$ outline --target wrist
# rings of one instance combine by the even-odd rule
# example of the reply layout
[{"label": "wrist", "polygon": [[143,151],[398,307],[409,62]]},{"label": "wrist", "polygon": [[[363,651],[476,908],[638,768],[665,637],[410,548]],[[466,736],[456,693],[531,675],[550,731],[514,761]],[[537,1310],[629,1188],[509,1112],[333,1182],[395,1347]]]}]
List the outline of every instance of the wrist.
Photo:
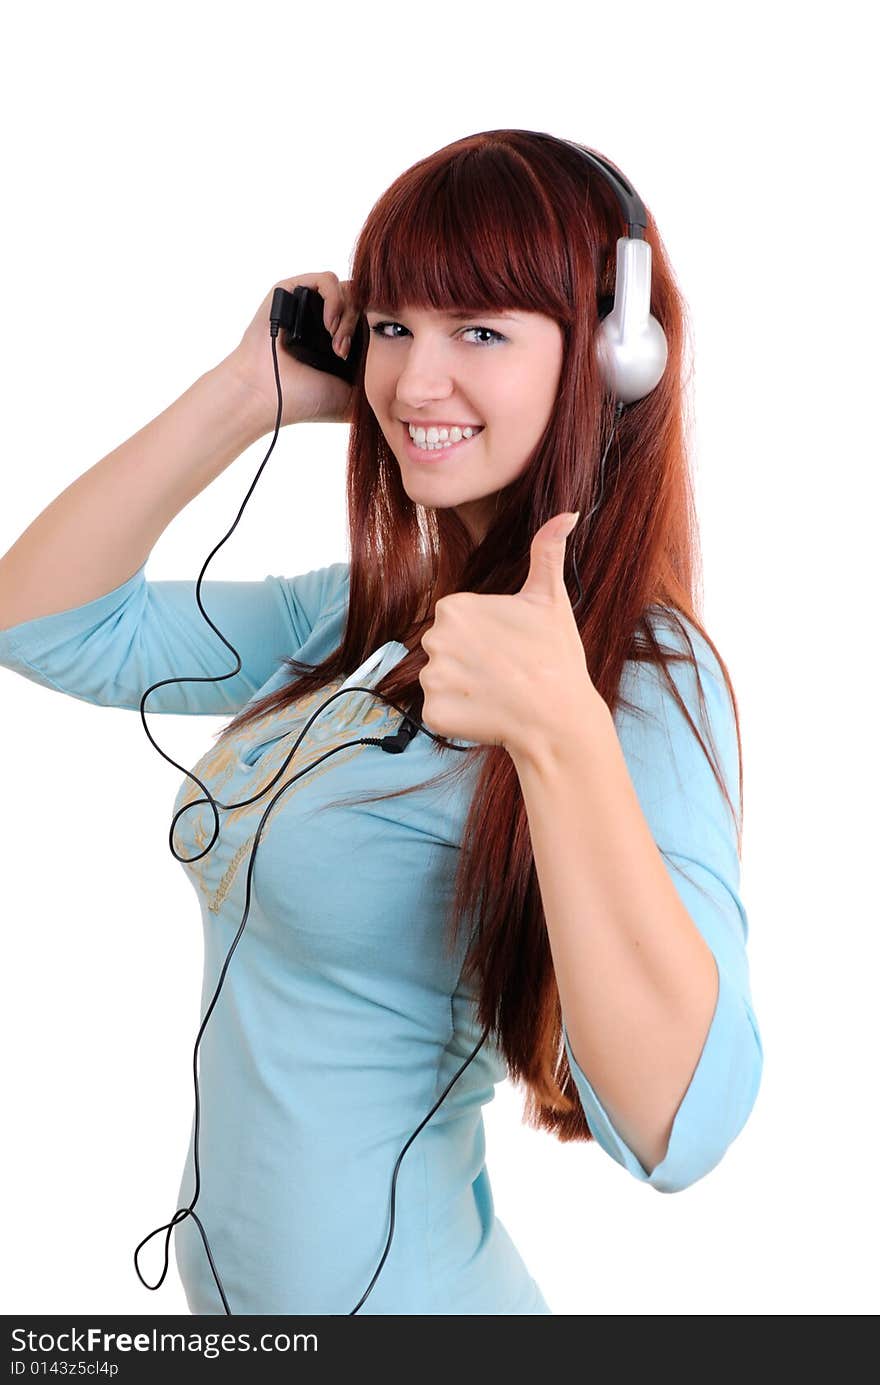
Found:
[{"label": "wrist", "polygon": [[585,739],[606,737],[610,728],[617,735],[608,705],[588,679],[588,685],[571,689],[566,696],[554,698],[552,705],[545,708],[506,747],[518,771],[530,773],[562,765],[570,755],[572,743],[582,744]]},{"label": "wrist", "polygon": [[249,445],[263,437],[274,428],[274,417],[271,407],[260,390],[239,368],[233,355],[229,355],[206,373],[206,378],[212,379],[222,390],[225,396],[233,405],[241,421],[243,433]]}]

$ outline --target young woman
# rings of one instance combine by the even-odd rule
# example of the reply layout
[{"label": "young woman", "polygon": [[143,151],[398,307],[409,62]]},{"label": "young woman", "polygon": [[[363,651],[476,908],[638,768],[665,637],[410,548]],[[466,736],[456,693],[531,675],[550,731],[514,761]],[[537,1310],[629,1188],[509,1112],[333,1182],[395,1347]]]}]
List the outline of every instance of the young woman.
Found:
[{"label": "young woman", "polygon": [[[0,562],[0,661],[28,678],[93,703],[137,709],[147,686],[179,677],[150,695],[145,711],[235,716],[192,771],[223,806],[220,827],[189,775],[175,798],[172,844],[199,898],[205,937],[204,1016],[245,914],[247,921],[199,1044],[199,1177],[192,1134],[172,1227],[179,1270],[194,1314],[462,1314],[548,1314],[551,1310],[493,1209],[481,1110],[505,1075],[523,1085],[526,1120],[562,1140],[594,1141],[637,1180],[665,1193],[686,1188],[715,1167],[748,1118],[761,1081],[762,1047],[749,990],[746,913],[739,892],[743,777],[736,701],[725,663],[699,620],[697,537],[684,418],[685,308],[651,215],[652,311],[665,332],[669,358],[658,385],[620,410],[602,380],[595,335],[614,283],[616,242],[625,231],[613,192],[570,145],[534,131],[500,129],[463,138],[405,171],[374,206],[358,238],[350,281],[326,272],[283,281],[318,289],[339,352],[359,332],[363,349],[353,386],[277,352],[286,422],[347,422],[350,560],[287,578],[203,583],[204,609],[242,659],[236,675],[214,682],[232,662],[194,602],[191,580],[147,582],[145,561],[168,522],[248,446],[275,426],[277,391],[268,327],[270,292],[236,350],[161,415],[57,497]],[[392,734],[411,707],[421,729],[403,754],[382,755],[362,738]],[[399,1161],[405,1144],[458,1072],[450,1090]],[[308,512],[302,476],[291,483],[292,504]],[[260,828],[270,789],[291,783]]]}]

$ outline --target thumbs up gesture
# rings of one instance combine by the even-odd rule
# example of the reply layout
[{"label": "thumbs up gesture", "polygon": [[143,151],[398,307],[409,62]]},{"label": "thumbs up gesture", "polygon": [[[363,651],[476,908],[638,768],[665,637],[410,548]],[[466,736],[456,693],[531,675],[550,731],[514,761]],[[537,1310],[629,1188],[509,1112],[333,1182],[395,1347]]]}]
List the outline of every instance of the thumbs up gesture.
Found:
[{"label": "thumbs up gesture", "polygon": [[584,649],[563,578],[567,539],[578,517],[566,512],[546,521],[531,541],[529,576],[516,595],[453,593],[437,600],[434,621],[420,642],[429,659],[418,676],[424,692],[422,722],[433,732],[449,738],[503,746],[513,755],[524,752],[543,730],[557,725],[568,708],[576,716],[598,696],[588,673]]}]

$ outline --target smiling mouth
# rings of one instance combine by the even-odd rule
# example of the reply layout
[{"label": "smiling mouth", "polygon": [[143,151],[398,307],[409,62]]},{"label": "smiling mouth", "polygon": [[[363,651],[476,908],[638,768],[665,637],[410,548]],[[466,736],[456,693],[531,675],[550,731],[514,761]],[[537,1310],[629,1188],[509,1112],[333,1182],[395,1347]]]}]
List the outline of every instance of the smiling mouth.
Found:
[{"label": "smiling mouth", "polygon": [[410,435],[408,422],[402,422],[401,425],[404,432],[405,444],[410,455],[419,461],[426,462],[435,462],[440,461],[447,455],[451,457],[479,437],[486,426],[482,425],[475,429],[470,438],[463,438],[457,442],[440,442],[432,447],[418,447]]}]

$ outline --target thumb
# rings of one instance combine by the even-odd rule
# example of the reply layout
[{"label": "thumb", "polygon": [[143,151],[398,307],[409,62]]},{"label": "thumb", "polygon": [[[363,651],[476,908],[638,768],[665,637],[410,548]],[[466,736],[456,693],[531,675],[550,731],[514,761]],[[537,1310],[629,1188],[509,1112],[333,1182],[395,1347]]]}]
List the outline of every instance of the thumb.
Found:
[{"label": "thumb", "polygon": [[521,589],[521,594],[557,599],[561,595],[568,599],[564,578],[564,566],[566,551],[566,541],[578,520],[579,512],[566,512],[547,521],[537,532],[532,541],[530,567],[526,581]]}]

